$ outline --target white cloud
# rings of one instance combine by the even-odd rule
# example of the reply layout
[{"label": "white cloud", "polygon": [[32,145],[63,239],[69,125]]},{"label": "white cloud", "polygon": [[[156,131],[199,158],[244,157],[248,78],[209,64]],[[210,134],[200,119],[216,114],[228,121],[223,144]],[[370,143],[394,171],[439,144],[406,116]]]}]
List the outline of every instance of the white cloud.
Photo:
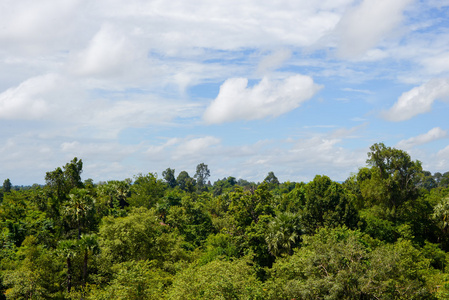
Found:
[{"label": "white cloud", "polygon": [[289,59],[291,56],[291,51],[290,51],[286,49],[282,49],[284,50],[279,50],[263,58],[260,62],[258,66],[257,73],[264,74],[277,68],[285,61]]},{"label": "white cloud", "polygon": [[16,87],[12,87],[0,94],[0,119],[8,119],[31,120],[41,119],[47,116],[51,111],[51,105],[48,100],[60,84],[60,78],[54,74],[48,74],[46,75],[40,76],[28,79]]},{"label": "white cloud", "polygon": [[131,42],[125,35],[120,33],[119,29],[109,24],[105,24],[95,36],[91,40],[87,48],[78,54],[78,58],[75,63],[75,71],[81,75],[101,75],[112,76],[123,73],[125,68],[130,65],[133,60],[134,49],[132,47]]},{"label": "white cloud", "polygon": [[425,67],[428,73],[433,74],[439,74],[444,73],[449,71],[449,51],[440,54],[432,55],[428,57],[423,58],[422,63]]},{"label": "white cloud", "polygon": [[402,94],[392,108],[382,114],[383,116],[390,121],[402,121],[407,120],[419,114],[425,113],[430,111],[433,103],[436,100],[447,100],[449,97],[449,79],[432,79],[426,83],[409,91]]},{"label": "white cloud", "polygon": [[397,148],[401,149],[405,149],[405,150],[413,148],[415,146],[424,144],[437,140],[444,138],[447,136],[447,131],[444,130],[439,127],[435,127],[427,132],[427,133],[419,135],[415,137],[412,137],[408,139],[399,141],[396,146]]},{"label": "white cloud", "polygon": [[54,45],[54,42],[64,38],[71,28],[67,21],[73,20],[73,16],[77,10],[79,1],[75,0],[58,1],[44,0],[38,2],[31,0],[18,1],[10,0],[2,1],[0,12],[0,41],[3,48],[10,48],[23,53],[45,53],[45,50],[49,48],[49,44]]},{"label": "white cloud", "polygon": [[260,119],[271,116],[276,117],[297,108],[301,103],[311,98],[321,87],[313,82],[312,77],[300,75],[295,75],[282,80],[274,80],[264,77],[259,83],[252,87],[248,87],[248,80],[244,78],[234,78],[226,80],[220,88],[219,94],[206,110],[203,116],[204,120],[209,123],[218,123],[229,122],[239,120],[251,120]]},{"label": "white cloud", "polygon": [[[374,47],[384,38],[401,22],[403,11],[413,0],[397,0],[393,1],[387,0],[363,0],[359,5],[351,8],[344,14],[337,26],[337,32],[340,38],[338,46],[338,52],[341,57],[348,58],[357,57],[364,54],[368,50]],[[373,57],[380,56],[377,52]]]}]

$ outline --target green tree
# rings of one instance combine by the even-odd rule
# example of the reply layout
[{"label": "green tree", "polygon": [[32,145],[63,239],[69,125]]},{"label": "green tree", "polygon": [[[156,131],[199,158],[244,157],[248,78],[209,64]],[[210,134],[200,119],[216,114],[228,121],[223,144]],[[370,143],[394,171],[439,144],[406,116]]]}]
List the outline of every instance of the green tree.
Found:
[{"label": "green tree", "polygon": [[269,273],[270,277],[265,287],[269,292],[269,299],[371,299],[361,289],[360,279],[366,271],[369,264],[369,248],[373,240],[358,231],[353,231],[339,227],[334,229],[326,228],[320,228],[314,236],[303,236],[302,247],[292,255],[277,259]]},{"label": "green tree", "polygon": [[370,266],[361,279],[361,290],[377,299],[435,299],[433,293],[436,288],[427,282],[428,278],[434,271],[430,266],[430,259],[425,258],[421,252],[413,246],[412,242],[407,240],[400,240],[396,243],[383,245],[375,249],[370,255]]},{"label": "green tree", "polygon": [[180,246],[183,240],[180,236],[170,232],[168,226],[160,222],[154,210],[151,210],[142,207],[131,209],[130,213],[124,217],[118,217],[108,216],[103,218],[99,233],[99,243],[105,263],[115,264],[131,260],[155,260],[161,268],[166,262],[171,265],[175,262],[181,259],[187,259],[185,253]]},{"label": "green tree", "polygon": [[166,170],[162,172],[162,175],[164,179],[169,186],[171,188],[177,187],[176,186],[177,184],[176,179],[174,173],[175,175],[175,170],[170,168],[167,168]]},{"label": "green tree", "polygon": [[354,208],[351,197],[346,193],[341,184],[333,181],[328,177],[317,175],[314,180],[308,183],[305,188],[306,194],[305,201],[306,201],[303,214],[303,226],[307,233],[312,233],[318,228],[328,226],[334,227],[344,225],[352,228],[356,227],[359,219],[357,210]]},{"label": "green tree", "polygon": [[203,190],[207,179],[209,178],[210,174],[210,170],[209,170],[207,165],[203,163],[201,163],[197,165],[196,170],[194,177],[196,179],[198,191],[202,191]]},{"label": "green tree", "polygon": [[107,300],[111,299],[128,300],[154,299],[156,300],[163,299],[165,289],[171,283],[172,275],[160,269],[152,262],[147,260],[135,261],[130,260],[113,266],[112,280],[103,288],[97,287],[94,286],[89,292],[87,299],[98,300]]},{"label": "green tree", "polygon": [[251,260],[247,257],[232,261],[214,260],[207,264],[200,266],[193,265],[176,274],[173,280],[173,285],[168,289],[167,293],[169,299],[265,299],[262,287],[262,283],[257,279],[255,270],[251,265]]},{"label": "green tree", "polygon": [[[59,275],[62,266],[55,257],[54,253],[51,249],[46,249],[43,245],[39,245],[36,237],[30,235],[25,240],[16,253],[16,257],[21,259],[14,261],[15,266],[11,269],[3,270],[2,275],[3,283],[7,288],[5,292],[6,299],[62,299],[62,291],[60,288],[63,283]],[[2,269],[9,265],[2,260]]]},{"label": "green tree", "polygon": [[128,200],[131,195],[131,179],[126,179],[122,181],[112,180],[98,185],[96,190],[98,195],[99,203],[98,207],[101,211],[101,215],[110,215],[108,214],[120,215],[123,208],[129,205]]},{"label": "green tree", "polygon": [[58,251],[59,255],[65,259],[66,267],[67,271],[66,280],[66,284],[67,292],[70,293],[72,288],[72,282],[73,276],[72,278],[73,268],[72,266],[73,258],[77,255],[78,251],[78,245],[76,241],[74,240],[63,240],[59,242],[58,247]]},{"label": "green tree", "polygon": [[432,217],[439,229],[441,230],[439,235],[438,236],[438,242],[442,243],[445,250],[446,249],[448,248],[449,226],[449,197],[445,197],[439,202],[434,206]]},{"label": "green tree", "polygon": [[280,183],[278,179],[271,170],[263,181],[265,182],[269,185],[270,189],[274,189],[278,187]]},{"label": "green tree", "polygon": [[9,193],[11,191],[12,185],[10,180],[9,178],[7,179],[3,182],[3,192],[5,193]]},{"label": "green tree", "polygon": [[166,217],[166,222],[172,227],[177,228],[180,234],[184,236],[185,240],[196,247],[200,245],[213,231],[212,221],[210,216],[207,212],[202,202],[195,200],[196,195],[187,195],[182,198],[181,206],[171,206]]},{"label": "green tree", "polygon": [[188,172],[184,171],[181,171],[178,175],[176,181],[181,190],[187,191],[189,192],[193,192],[196,183],[194,179],[189,176]]},{"label": "green tree", "polygon": [[146,175],[139,174],[135,179],[134,183],[131,187],[131,196],[128,200],[131,205],[137,207],[143,207],[150,208],[155,207],[162,198],[164,194],[165,186],[161,180],[157,178],[157,174],[150,173]]},{"label": "green tree", "polygon": [[363,196],[374,203],[384,205],[390,209],[394,209],[398,207],[408,200],[413,200],[418,197],[419,185],[423,176],[421,162],[417,161],[412,161],[409,154],[401,150],[385,146],[383,143],[376,144],[370,147],[370,151],[368,155],[367,163],[371,166],[371,172],[367,177],[368,180],[362,180],[361,185],[361,191]]},{"label": "green tree", "polygon": [[83,189],[73,189],[69,196],[69,198],[64,207],[63,214],[68,217],[69,221],[76,226],[77,232],[77,238],[80,239],[81,235],[83,229],[87,227],[89,221],[92,222],[95,209],[94,204],[94,200],[89,194],[87,190]]},{"label": "green tree", "polygon": [[88,234],[90,235],[81,235],[81,237],[79,241],[79,247],[83,255],[83,286],[85,289],[88,276],[88,261],[91,256],[98,253],[99,251],[99,246],[97,236],[93,234]]},{"label": "green tree", "polygon": [[269,225],[267,235],[265,239],[267,243],[269,252],[276,257],[281,256],[286,254],[291,255],[293,254],[293,248],[298,245],[302,232],[300,219],[298,215],[288,212],[280,212]]}]

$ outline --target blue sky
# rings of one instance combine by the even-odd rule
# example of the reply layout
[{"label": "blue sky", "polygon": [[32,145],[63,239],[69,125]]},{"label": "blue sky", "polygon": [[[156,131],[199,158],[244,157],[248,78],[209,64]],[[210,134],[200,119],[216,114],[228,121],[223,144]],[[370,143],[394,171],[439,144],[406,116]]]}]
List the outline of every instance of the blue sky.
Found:
[{"label": "blue sky", "polygon": [[203,162],[209,166],[212,181],[228,176],[261,182],[271,170],[282,181],[308,181],[318,174],[328,175],[334,180],[344,180],[365,164],[369,147],[377,141],[406,151],[432,173],[449,171],[449,1],[388,0],[268,1],[216,1],[70,0],[2,1],[0,15],[0,181],[10,177],[13,184],[22,185],[44,182],[45,173],[65,164],[76,156],[84,161],[83,178],[98,181],[130,178],[139,173],[157,172],[159,176],[168,167],[194,175],[196,165]]}]

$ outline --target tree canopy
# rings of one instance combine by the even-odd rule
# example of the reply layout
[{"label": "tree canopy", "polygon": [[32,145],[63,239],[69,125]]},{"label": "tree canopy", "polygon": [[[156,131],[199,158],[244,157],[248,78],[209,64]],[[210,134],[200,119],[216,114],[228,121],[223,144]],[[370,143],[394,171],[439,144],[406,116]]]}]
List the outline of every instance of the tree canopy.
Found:
[{"label": "tree canopy", "polygon": [[1,188],[0,217],[1,234],[0,265],[0,299],[449,299],[448,253],[449,249],[449,172],[433,174],[422,169],[421,162],[412,160],[407,152],[378,143],[373,145],[367,155],[367,164],[341,184],[324,175],[318,175],[310,182],[280,182],[273,172],[269,172],[264,181],[257,183],[228,176],[210,183],[211,172],[205,163],[198,164],[193,178],[185,170],[176,175],[174,169],[167,168],[159,179],[156,172],[138,174],[131,179],[96,182],[92,179],[81,180],[83,161],[77,158],[45,174],[45,186],[36,185],[21,189],[15,188],[7,178]]}]

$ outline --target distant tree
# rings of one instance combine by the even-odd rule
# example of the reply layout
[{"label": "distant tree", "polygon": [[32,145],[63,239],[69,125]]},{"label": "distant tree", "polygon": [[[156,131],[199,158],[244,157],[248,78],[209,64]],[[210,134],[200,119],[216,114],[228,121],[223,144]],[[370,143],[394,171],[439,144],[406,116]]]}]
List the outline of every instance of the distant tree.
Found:
[{"label": "distant tree", "polygon": [[204,187],[205,183],[207,179],[210,175],[210,170],[209,170],[207,165],[203,163],[202,163],[198,165],[197,164],[196,170],[196,174],[195,172],[194,178],[196,178],[198,191],[202,191]]},{"label": "distant tree", "polygon": [[431,172],[427,171],[423,171],[423,177],[420,184],[422,187],[429,191],[432,189],[437,187],[438,185],[437,181],[436,181],[434,176],[432,176]]},{"label": "distant tree", "polygon": [[59,203],[66,199],[71,189],[76,188],[82,188],[83,184],[81,180],[81,176],[83,164],[82,160],[75,157],[71,162],[66,164],[61,170],[60,166],[53,171],[47,172],[45,177],[46,185],[55,196],[55,197]]},{"label": "distant tree", "polygon": [[175,170],[170,168],[167,168],[166,170],[162,172],[162,175],[164,179],[171,188],[174,188],[177,184],[176,179],[174,173],[175,175]]},{"label": "distant tree", "polygon": [[70,189],[75,188],[79,188],[83,187],[83,184],[81,180],[81,176],[83,164],[82,160],[76,157],[69,163],[68,163],[63,167],[64,171],[64,175],[66,182]]},{"label": "distant tree", "polygon": [[444,187],[448,187],[449,185],[449,172],[445,172],[441,177],[440,181],[439,182],[439,186]]},{"label": "distant tree", "polygon": [[188,172],[184,171],[181,171],[178,175],[177,179],[176,180],[178,186],[183,190],[192,192],[194,188],[195,184],[195,180],[189,176]]},{"label": "distant tree", "polygon": [[265,182],[269,185],[270,189],[273,189],[278,187],[280,183],[279,182],[278,178],[276,177],[272,171],[270,171],[264,180],[264,182]]},{"label": "distant tree", "polygon": [[7,179],[3,182],[3,192],[5,193],[9,193],[11,191],[12,185],[10,180],[9,178]]},{"label": "distant tree", "polygon": [[166,186],[161,179],[158,179],[156,173],[149,173],[146,175],[140,174],[137,176],[135,176],[135,180],[133,185],[131,187],[132,194],[128,201],[130,205],[138,207],[143,206],[147,208],[155,207],[159,201],[163,197]]}]

